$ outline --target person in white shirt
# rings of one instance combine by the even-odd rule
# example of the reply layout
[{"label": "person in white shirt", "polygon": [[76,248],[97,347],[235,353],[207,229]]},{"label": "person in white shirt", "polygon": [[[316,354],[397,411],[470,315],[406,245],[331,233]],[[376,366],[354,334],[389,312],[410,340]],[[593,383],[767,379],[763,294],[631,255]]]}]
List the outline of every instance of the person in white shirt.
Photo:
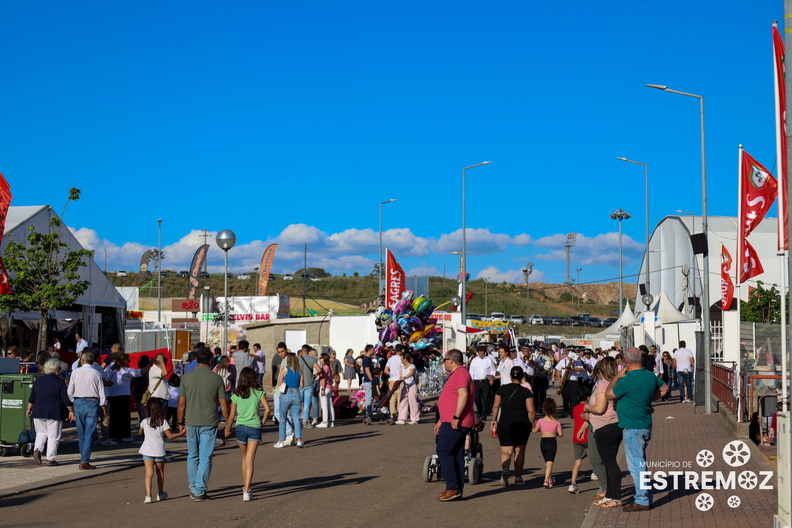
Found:
[{"label": "person in white shirt", "polygon": [[130,368],[130,356],[122,351],[121,345],[117,344],[113,346],[115,351],[112,357],[113,363],[105,369],[106,378],[114,384],[106,389],[110,419],[108,425],[110,439],[132,442],[134,438],[131,433],[130,400],[132,378],[143,376],[141,370]]},{"label": "person in white shirt", "polygon": [[491,357],[487,355],[486,344],[479,344],[476,357],[471,360],[469,366],[469,373],[474,382],[475,390],[475,402],[477,411],[480,419],[484,420],[491,410],[493,395],[491,388],[495,380],[496,371],[494,362]]},{"label": "person in white shirt", "polygon": [[[389,377],[389,387],[392,389],[401,378],[401,371],[403,367],[402,362],[402,356],[405,347],[401,344],[395,344],[393,354],[387,361],[384,371]],[[390,417],[396,417],[398,413],[402,392],[403,386],[401,386],[393,393],[389,402]]]},{"label": "person in white shirt", "polygon": [[680,402],[693,402],[692,390],[693,370],[695,366],[695,359],[692,351],[686,348],[686,341],[679,341],[680,348],[674,352],[673,361],[673,367],[677,373],[680,396]]},{"label": "person in white shirt", "polygon": [[496,379],[498,382],[497,387],[493,387],[493,391],[497,392],[497,390],[501,384],[507,384],[511,382],[510,372],[515,363],[510,359],[509,354],[505,345],[499,345],[498,352],[500,360],[499,361],[496,370]]},{"label": "person in white shirt", "polygon": [[257,374],[259,385],[263,388],[263,379],[266,373],[266,365],[265,356],[263,352],[259,343],[255,343],[253,346],[253,354],[257,357],[254,360],[254,369]]},{"label": "person in white shirt", "polygon": [[80,453],[80,461],[79,468],[85,470],[97,469],[89,463],[92,451],[93,434],[99,419],[103,417],[106,409],[105,389],[102,376],[91,366],[94,362],[94,352],[89,349],[85,349],[81,357],[82,365],[73,372],[70,378],[67,393],[70,399],[74,404],[74,411],[78,437],[78,442]]},{"label": "person in white shirt", "polygon": [[82,337],[78,332],[75,335],[76,342],[76,346],[75,351],[78,356],[78,361],[83,351],[88,345],[86,341]]}]

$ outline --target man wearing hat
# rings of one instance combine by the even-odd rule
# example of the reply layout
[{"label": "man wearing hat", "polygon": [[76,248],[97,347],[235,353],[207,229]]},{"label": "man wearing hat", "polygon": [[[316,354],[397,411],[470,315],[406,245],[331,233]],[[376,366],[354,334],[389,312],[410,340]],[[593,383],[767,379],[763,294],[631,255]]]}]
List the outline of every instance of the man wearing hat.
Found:
[{"label": "man wearing hat", "polygon": [[469,372],[474,383],[475,389],[475,405],[480,419],[484,420],[491,410],[492,404],[492,393],[491,388],[495,378],[495,364],[491,357],[487,354],[487,344],[479,343],[477,350],[477,356],[470,361]]}]

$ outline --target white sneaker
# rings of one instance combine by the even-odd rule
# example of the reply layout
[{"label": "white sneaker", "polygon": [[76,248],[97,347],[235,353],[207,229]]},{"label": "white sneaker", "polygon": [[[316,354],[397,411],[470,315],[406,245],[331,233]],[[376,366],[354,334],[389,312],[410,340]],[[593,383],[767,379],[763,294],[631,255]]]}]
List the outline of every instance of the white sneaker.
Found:
[{"label": "white sneaker", "polygon": [[314,427],[317,425],[318,421],[318,419],[313,419],[310,423],[311,426]]},{"label": "white sneaker", "polygon": [[285,443],[280,441],[273,444],[273,448],[281,448],[285,447]]},{"label": "white sneaker", "polygon": [[593,471],[590,478],[593,481],[598,481],[598,477],[597,476]]},{"label": "white sneaker", "polygon": [[406,422],[403,420],[397,420],[393,423],[396,425],[404,425]]},{"label": "white sneaker", "polygon": [[329,427],[327,423],[325,422],[323,422],[316,425],[316,428],[325,428]]},{"label": "white sneaker", "polygon": [[296,444],[298,448],[304,448],[304,442],[302,440],[298,440]]},{"label": "white sneaker", "polygon": [[168,493],[163,491],[162,493],[158,493],[156,497],[157,502],[158,501],[162,501],[167,499],[168,497]]},{"label": "white sneaker", "polygon": [[248,491],[244,491],[243,489],[243,502],[249,502],[251,499],[251,493]]},{"label": "white sneaker", "polygon": [[409,425],[416,425],[420,422],[416,421],[407,421],[406,424]]},{"label": "white sneaker", "polygon": [[108,439],[100,442],[99,443],[100,445],[107,446],[113,446],[118,444],[115,441]]},{"label": "white sneaker", "polygon": [[145,505],[146,504],[152,503],[152,497],[150,496],[145,496],[144,501]]},{"label": "white sneaker", "polygon": [[334,422],[330,422],[329,424],[329,428],[330,426],[331,428],[334,427]]}]

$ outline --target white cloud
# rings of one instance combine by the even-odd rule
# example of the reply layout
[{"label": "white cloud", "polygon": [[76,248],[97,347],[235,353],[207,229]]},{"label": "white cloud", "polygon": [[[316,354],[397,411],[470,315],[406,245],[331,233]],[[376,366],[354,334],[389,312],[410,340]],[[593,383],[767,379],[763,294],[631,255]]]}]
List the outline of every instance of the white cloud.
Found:
[{"label": "white cloud", "polygon": [[[524,275],[521,269],[501,271],[493,265],[480,271],[476,276],[477,279],[482,279],[486,277],[489,282],[497,283],[501,283],[505,282],[509,283],[520,284],[524,283]],[[531,275],[531,281],[540,281],[543,277],[543,273],[537,270],[534,270]]]},{"label": "white cloud", "polygon": [[424,276],[442,276],[442,272],[433,266],[419,266],[405,271],[405,273],[408,277],[417,276],[419,277]]},{"label": "white cloud", "polygon": [[[576,263],[591,265],[605,265],[610,266],[618,264],[619,242],[619,234],[614,232],[588,237],[579,233],[574,245],[571,249],[571,260]],[[552,250],[547,252],[535,255],[535,259],[547,262],[562,261],[566,260],[566,250],[564,246],[566,235],[562,234],[557,234],[551,236],[543,237],[535,241],[535,246]],[[628,236],[624,235],[622,240],[624,261],[625,265],[630,265],[636,258],[639,262],[644,249],[644,245],[635,241]]]},{"label": "white cloud", "polygon": [[[466,228],[466,244],[468,254],[486,254],[506,251],[508,245],[514,245],[523,246],[529,244],[531,239],[529,235],[523,234],[513,237],[507,234],[499,234],[493,233],[488,229],[482,228],[476,229],[470,228]],[[462,246],[462,230],[459,229],[449,234],[444,234],[440,238],[434,245],[434,249],[435,253],[445,253],[459,250]]]}]

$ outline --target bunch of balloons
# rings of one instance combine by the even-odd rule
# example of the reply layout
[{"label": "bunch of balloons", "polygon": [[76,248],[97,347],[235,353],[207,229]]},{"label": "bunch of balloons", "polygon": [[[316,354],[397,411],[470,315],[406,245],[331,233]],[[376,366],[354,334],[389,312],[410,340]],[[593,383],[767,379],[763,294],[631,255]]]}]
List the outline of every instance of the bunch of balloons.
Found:
[{"label": "bunch of balloons", "polygon": [[379,342],[383,344],[397,340],[399,336],[407,336],[407,341],[411,347],[419,350],[431,345],[436,333],[435,327],[436,319],[431,317],[435,307],[430,299],[423,296],[414,297],[414,291],[408,290],[402,294],[401,299],[389,308],[382,306],[377,309],[375,323],[379,332]]}]

